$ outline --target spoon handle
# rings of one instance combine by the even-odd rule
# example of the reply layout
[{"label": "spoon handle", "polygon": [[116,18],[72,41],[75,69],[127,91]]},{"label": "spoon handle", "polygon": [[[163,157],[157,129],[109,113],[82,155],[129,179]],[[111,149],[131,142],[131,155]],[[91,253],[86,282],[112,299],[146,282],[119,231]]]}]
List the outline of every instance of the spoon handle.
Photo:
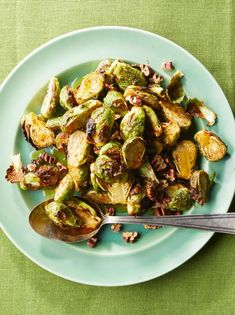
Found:
[{"label": "spoon handle", "polygon": [[169,226],[191,228],[231,234],[235,234],[235,213],[227,213],[225,214],[198,215],[183,215],[175,216],[177,215],[161,216],[107,216],[104,220],[104,224],[113,224],[117,223],[126,224],[144,224],[148,225]]}]

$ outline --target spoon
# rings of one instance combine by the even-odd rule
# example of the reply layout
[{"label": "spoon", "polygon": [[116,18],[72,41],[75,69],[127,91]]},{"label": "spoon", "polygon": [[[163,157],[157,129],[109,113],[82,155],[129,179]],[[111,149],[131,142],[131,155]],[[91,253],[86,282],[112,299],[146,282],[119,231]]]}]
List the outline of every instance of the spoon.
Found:
[{"label": "spoon", "polygon": [[232,234],[235,234],[235,213],[217,214],[195,215],[183,215],[175,216],[177,215],[159,216],[110,216],[104,215],[98,205],[85,199],[79,197],[80,200],[83,200],[89,204],[94,208],[101,219],[101,223],[95,230],[87,228],[81,228],[63,229],[53,223],[46,214],[44,209],[45,205],[54,200],[50,199],[39,204],[33,208],[29,216],[29,222],[34,231],[43,236],[50,239],[54,239],[71,243],[79,242],[87,240],[96,235],[103,225],[108,224],[141,224],[163,226],[169,226],[191,228],[216,232]]}]

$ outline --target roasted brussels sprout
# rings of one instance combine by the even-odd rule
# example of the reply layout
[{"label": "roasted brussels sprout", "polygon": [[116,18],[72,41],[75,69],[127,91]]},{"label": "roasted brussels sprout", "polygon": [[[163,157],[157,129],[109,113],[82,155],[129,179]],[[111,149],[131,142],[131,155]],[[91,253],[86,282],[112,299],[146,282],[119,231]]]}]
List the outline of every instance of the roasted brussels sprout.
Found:
[{"label": "roasted brussels sprout", "polygon": [[145,191],[143,187],[138,183],[137,182],[132,188],[128,196],[127,201],[127,211],[129,215],[134,215],[138,213],[141,209],[141,202],[145,195]]},{"label": "roasted brussels sprout", "polygon": [[206,124],[209,126],[211,126],[215,124],[216,118],[217,117],[215,113],[205,106],[204,102],[199,100],[195,98],[191,99],[190,98],[187,102],[187,112],[189,112],[192,116],[201,118],[206,119],[208,123]]},{"label": "roasted brussels sprout", "polygon": [[113,60],[111,59],[104,59],[106,60],[102,60],[98,65],[96,69],[96,72],[100,73],[104,73],[108,75],[110,75],[110,70],[109,70],[111,65],[112,65]]},{"label": "roasted brussels sprout", "polygon": [[107,143],[100,149],[99,154],[100,155],[106,155],[114,159],[120,160],[121,156],[120,149],[121,151],[122,144],[120,142],[116,141],[111,141]]},{"label": "roasted brussels sprout", "polygon": [[11,159],[11,164],[7,170],[6,173],[5,178],[11,183],[18,183],[23,179],[25,172],[23,168],[23,167],[20,154],[16,154],[18,155],[13,155]]},{"label": "roasted brussels sprout", "polygon": [[161,86],[159,83],[155,83],[148,85],[148,90],[152,93],[153,93],[159,97],[159,98],[163,98],[165,94],[164,92],[164,88],[162,87]]},{"label": "roasted brussels sprout", "polygon": [[30,172],[26,174],[25,174],[21,180],[20,183],[20,188],[23,190],[37,190],[42,188],[41,185],[40,177],[35,174],[36,173]]},{"label": "roasted brussels sprout", "polygon": [[70,166],[69,169],[69,173],[71,176],[74,182],[74,187],[75,191],[79,192],[84,189],[88,185],[89,177],[89,166],[86,164],[84,164],[77,167]]},{"label": "roasted brussels sprout", "polygon": [[92,72],[85,76],[82,81],[81,84],[78,89],[74,94],[75,99],[78,104],[81,104],[91,99],[97,99],[104,87],[104,76],[101,74],[97,72]]},{"label": "roasted brussels sprout", "polygon": [[218,161],[222,159],[226,155],[227,151],[227,147],[221,139],[214,133],[207,130],[201,130],[195,134],[194,138],[198,145],[201,153],[207,160],[212,161]]},{"label": "roasted brussels sprout", "polygon": [[158,141],[160,140],[154,139],[149,144],[150,148],[151,147],[150,151],[156,154],[160,154],[163,150],[163,146],[162,142]]},{"label": "roasted brussels sprout", "polygon": [[156,193],[159,182],[159,181],[156,176],[152,167],[148,160],[144,160],[142,164],[138,170],[140,176],[144,179],[145,189],[145,193],[146,195],[149,199],[154,201],[156,198]]},{"label": "roasted brussels sprout", "polygon": [[179,139],[180,135],[180,128],[178,124],[172,121],[167,123],[162,124],[163,131],[162,138],[164,144],[168,147],[169,147],[175,144],[178,139]]},{"label": "roasted brussels sprout", "polygon": [[66,110],[67,110],[77,105],[74,95],[75,92],[74,91],[70,86],[66,85],[61,89],[59,97],[60,105]]},{"label": "roasted brussels sprout", "polygon": [[56,117],[48,119],[46,123],[46,127],[52,130],[61,130],[62,118],[62,116],[58,116],[60,117]]},{"label": "roasted brussels sprout", "polygon": [[62,228],[69,228],[67,227],[73,228],[80,227],[82,223],[82,220],[65,204],[58,202],[54,201],[49,203],[49,204],[45,206],[45,211],[48,216],[54,223]]},{"label": "roasted brussels sprout", "polygon": [[171,185],[166,188],[166,192],[167,194],[170,198],[170,200],[167,205],[167,209],[171,210],[172,211],[185,211],[190,209],[192,205],[192,201],[190,197],[190,193],[188,189],[184,185],[180,183],[176,183],[176,184]]},{"label": "roasted brussels sprout", "polygon": [[178,124],[180,128],[187,129],[190,127],[191,123],[191,118],[189,114],[187,114],[182,106],[177,104],[174,104],[165,99],[164,99],[159,102],[159,103],[164,115],[167,120]]},{"label": "roasted brussels sprout", "polygon": [[96,147],[101,147],[109,140],[111,136],[111,132],[114,122],[115,118],[115,114],[113,110],[111,108],[107,107],[102,107],[93,111],[90,118],[87,123],[86,128],[87,139],[89,143],[95,144]]},{"label": "roasted brussels sprout", "polygon": [[132,137],[141,137],[143,136],[145,121],[145,113],[143,108],[141,107],[132,107],[131,111],[126,114],[123,118],[120,124],[120,130],[122,139],[125,140]]},{"label": "roasted brussels sprout", "polygon": [[58,202],[62,202],[68,200],[73,195],[74,191],[74,182],[72,177],[70,174],[66,174],[60,182],[58,186],[57,186],[55,190],[54,201]]},{"label": "roasted brussels sprout", "polygon": [[144,105],[143,107],[145,111],[146,117],[146,121],[147,125],[151,128],[155,136],[158,137],[160,136],[162,132],[162,128],[157,116],[153,109],[149,107]]},{"label": "roasted brussels sprout", "polygon": [[112,74],[114,75],[117,82],[120,88],[124,91],[129,85],[133,85],[146,86],[147,82],[145,77],[143,73],[137,69],[123,62],[117,61],[118,60],[114,61],[112,65],[111,64]]},{"label": "roasted brussels sprout", "polygon": [[86,126],[87,121],[93,111],[97,108],[102,106],[101,102],[97,100],[90,100],[78,106],[76,106],[70,109],[63,115],[62,122],[62,127],[61,127],[64,132],[73,133],[75,130],[80,129]]},{"label": "roasted brussels sprout", "polygon": [[139,106],[143,105],[141,104],[146,104],[150,106],[154,109],[157,109],[158,107],[158,99],[155,95],[151,94],[147,88],[145,87],[132,85],[127,87],[124,93],[124,96],[128,102],[129,101],[132,105]]},{"label": "roasted brussels sprout", "polygon": [[48,86],[47,92],[42,104],[41,111],[41,115],[46,119],[48,119],[54,116],[59,100],[59,92],[60,88],[59,86],[59,82],[57,78],[54,77],[50,79]]},{"label": "roasted brussels sprout", "polygon": [[94,172],[97,177],[100,178],[109,183],[111,183],[115,181],[123,175],[123,168],[120,162],[121,161],[117,161],[105,155],[101,155],[100,157],[99,155],[94,164]]},{"label": "roasted brussels sprout", "polygon": [[78,167],[79,166],[83,164],[87,161],[90,151],[90,146],[87,141],[85,132],[78,130],[71,135],[69,137],[67,149],[68,153],[67,158],[67,162],[68,166]]},{"label": "roasted brussels sprout", "polygon": [[123,159],[125,164],[128,169],[137,169],[142,163],[143,158],[145,153],[145,141],[140,137],[131,137],[133,138],[128,138],[124,143],[121,150]]},{"label": "roasted brussels sprout", "polygon": [[69,137],[69,133],[63,132],[61,132],[56,136],[55,141],[55,145],[58,151],[65,152],[67,152],[67,148]]},{"label": "roasted brussels sprout", "polygon": [[129,110],[127,104],[123,95],[121,92],[114,90],[110,90],[107,94],[105,98],[103,100],[105,106],[108,106],[114,111],[118,118],[121,117],[123,117]]},{"label": "roasted brussels sprout", "polygon": [[190,178],[196,163],[197,155],[197,150],[196,146],[192,141],[188,140],[184,140],[180,142],[176,145],[176,146],[172,153],[173,159],[173,161],[176,167],[177,171],[177,177],[184,179],[188,179]]},{"label": "roasted brussels sprout", "polygon": [[85,195],[83,196],[89,200],[91,200],[98,204],[114,204],[113,200],[112,200],[106,192],[98,192],[95,190],[88,190]]},{"label": "roasted brussels sprout", "polygon": [[21,126],[25,136],[26,140],[32,144],[36,149],[40,149],[48,147],[54,144],[54,140],[55,136],[53,131],[46,127],[46,125],[44,121],[38,117],[35,113],[31,112],[23,116],[21,120]]},{"label": "roasted brussels sprout", "polygon": [[170,101],[174,103],[179,103],[184,100],[185,94],[181,82],[181,78],[184,76],[182,72],[178,71],[177,70],[171,78],[168,86],[166,89],[166,94]]},{"label": "roasted brussels sprout", "polygon": [[197,201],[200,205],[202,205],[206,202],[207,202],[210,186],[211,186],[211,182],[208,174],[203,170],[196,170],[198,171],[194,171],[190,178],[191,194],[192,192],[191,198],[192,198]]}]

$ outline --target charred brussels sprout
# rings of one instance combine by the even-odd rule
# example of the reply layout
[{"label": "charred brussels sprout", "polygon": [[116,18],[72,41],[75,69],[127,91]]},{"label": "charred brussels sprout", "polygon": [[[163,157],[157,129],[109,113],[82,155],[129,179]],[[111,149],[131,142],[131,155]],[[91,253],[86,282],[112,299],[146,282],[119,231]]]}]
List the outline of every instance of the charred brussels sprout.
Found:
[{"label": "charred brussels sprout", "polygon": [[40,149],[48,147],[54,144],[54,140],[55,136],[53,131],[46,127],[46,125],[44,121],[38,117],[35,113],[31,112],[23,116],[21,120],[21,126],[25,136],[26,140],[32,144],[36,149]]},{"label": "charred brussels sprout", "polygon": [[73,195],[74,191],[74,183],[73,179],[70,174],[66,174],[60,182],[56,189],[55,190],[54,201],[59,202],[61,202],[67,200]]},{"label": "charred brussels sprout", "polygon": [[48,119],[46,123],[46,127],[52,130],[61,130],[62,118],[62,116],[58,117],[56,117]]},{"label": "charred brussels sprout", "polygon": [[104,103],[105,106],[109,106],[115,113],[119,117],[123,117],[128,111],[129,110],[124,97],[122,93],[118,91],[114,90],[110,90],[107,94],[105,98],[103,99]]},{"label": "charred brussels sprout", "polygon": [[30,172],[26,174],[25,174],[21,180],[20,183],[20,188],[23,190],[36,190],[41,189],[41,184],[40,177],[35,174],[36,173]]},{"label": "charred brussels sprout", "polygon": [[65,152],[67,151],[67,147],[69,138],[69,134],[65,132],[61,132],[56,136],[55,141],[55,145],[58,151]]},{"label": "charred brussels sprout", "polygon": [[90,100],[78,106],[76,106],[70,109],[63,115],[62,120],[62,131],[70,133],[70,134],[74,132],[75,130],[80,129],[85,127],[88,119],[93,111],[97,108],[102,106],[101,102],[97,100]]},{"label": "charred brussels sprout", "polygon": [[18,155],[13,155],[11,159],[11,164],[8,169],[7,169],[5,178],[11,183],[19,183],[23,178],[25,173],[23,167],[20,154],[16,154]]},{"label": "charred brussels sprout", "polygon": [[227,151],[227,147],[221,139],[214,133],[207,130],[201,130],[195,134],[194,138],[198,145],[201,153],[207,160],[212,161],[218,161],[222,159],[226,155]]},{"label": "charred brussels sprout", "polygon": [[128,102],[129,101],[132,105],[140,106],[143,104],[145,104],[152,107],[153,109],[157,109],[158,107],[158,99],[155,95],[151,94],[149,90],[145,87],[139,86],[134,86],[132,85],[127,87],[124,93],[124,96]]},{"label": "charred brussels sprout", "polygon": [[145,152],[145,143],[143,139],[139,137],[134,137],[132,138],[128,138],[124,143],[121,150],[123,158],[125,164],[128,169],[137,169],[141,165]]},{"label": "charred brussels sprout", "polygon": [[47,92],[42,104],[41,111],[41,115],[46,119],[48,119],[54,116],[59,100],[59,92],[60,88],[59,86],[59,82],[57,78],[54,77],[50,79],[48,86]]},{"label": "charred brussels sprout", "polygon": [[173,161],[176,167],[177,171],[177,176],[180,178],[185,179],[189,179],[192,173],[196,163],[197,155],[197,149],[195,144],[191,141],[187,140],[182,140],[184,141],[179,142],[175,148],[172,153],[173,159]]},{"label": "charred brussels sprout", "polygon": [[180,135],[180,128],[178,124],[174,122],[167,122],[169,123],[164,123],[162,126],[163,130],[162,139],[163,139],[163,143],[168,147],[169,147],[175,144],[178,139],[179,139]]},{"label": "charred brussels sprout", "polygon": [[190,197],[190,193],[189,190],[182,184],[178,183],[167,187],[166,192],[169,197],[170,197],[170,201],[167,205],[167,208],[172,211],[185,211],[190,209],[192,205],[192,201]]},{"label": "charred brussels sprout", "polygon": [[120,88],[124,91],[129,85],[133,85],[146,86],[147,82],[143,73],[137,69],[123,62],[117,61],[116,59],[111,66],[112,70],[112,74],[114,75],[117,82]]},{"label": "charred brussels sprout", "polygon": [[85,164],[83,164],[78,167],[74,167],[70,166],[69,169],[69,173],[72,178],[74,183],[74,187],[75,191],[79,192],[84,189],[88,185],[89,177],[89,166]]},{"label": "charred brussels sprout", "polygon": [[158,137],[160,136],[162,132],[162,128],[157,116],[153,109],[149,107],[144,105],[143,107],[145,111],[146,117],[146,121],[147,125],[149,125],[153,132],[156,137]]},{"label": "charred brussels sprout", "polygon": [[111,108],[107,107],[101,107],[92,112],[91,116],[87,123],[86,127],[86,131],[88,142],[96,145],[97,148],[101,147],[109,140],[111,136],[111,132],[114,122],[115,118],[115,114],[113,110]]},{"label": "charred brussels sprout", "polygon": [[198,171],[194,171],[190,178],[190,184],[192,192],[192,198],[197,201],[200,205],[202,205],[206,202],[207,202],[209,191],[211,184],[211,182],[208,174],[203,170],[196,170]]},{"label": "charred brussels sprout", "polygon": [[81,104],[91,99],[97,99],[99,95],[102,91],[104,87],[104,76],[101,74],[97,72],[92,72],[85,76],[82,81],[81,84],[76,92],[75,92],[74,96],[78,104]]},{"label": "charred brussels sprout", "polygon": [[94,172],[97,177],[102,179],[109,183],[112,183],[123,175],[123,170],[122,166],[120,162],[113,159],[105,155],[100,155],[96,160],[94,164]]},{"label": "charred brussels sprout", "polygon": [[82,221],[68,206],[64,204],[59,202],[54,201],[45,206],[45,211],[48,216],[54,223],[62,228],[64,228],[68,227],[73,228],[80,227],[82,223]]},{"label": "charred brussels sprout", "polygon": [[132,137],[141,137],[143,136],[145,121],[145,113],[143,108],[139,107],[132,107],[131,111],[126,114],[123,118],[120,124],[120,127],[121,137],[125,140]]},{"label": "charred brussels sprout", "polygon": [[90,146],[87,141],[85,132],[78,130],[77,130],[69,137],[67,151],[68,151],[67,160],[68,166],[78,167],[79,166],[83,164],[87,161],[90,151]]},{"label": "charred brussels sprout", "polygon": [[189,112],[192,116],[201,118],[206,119],[208,123],[206,124],[209,126],[211,126],[215,124],[216,118],[217,117],[215,113],[205,106],[204,102],[199,100],[195,98],[191,99],[190,98],[187,102],[187,112]]},{"label": "charred brussels sprout", "polygon": [[66,85],[61,89],[59,97],[60,105],[66,110],[67,110],[77,105],[74,95],[74,91],[70,86]]},{"label": "charred brussels sprout", "polygon": [[120,152],[122,145],[120,142],[116,141],[111,141],[107,143],[100,149],[99,154],[100,155],[106,155],[114,159],[119,159],[119,161],[121,157]]},{"label": "charred brussels sprout", "polygon": [[181,82],[181,78],[184,76],[182,72],[178,71],[176,71],[170,80],[169,84],[166,90],[166,94],[170,101],[174,103],[179,103],[184,100],[185,94]]}]

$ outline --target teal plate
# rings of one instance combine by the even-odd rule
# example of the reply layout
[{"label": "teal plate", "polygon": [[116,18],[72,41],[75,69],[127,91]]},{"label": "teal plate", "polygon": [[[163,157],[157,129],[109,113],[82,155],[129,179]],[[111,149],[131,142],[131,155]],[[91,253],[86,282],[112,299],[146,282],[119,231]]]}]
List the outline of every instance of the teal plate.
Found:
[{"label": "teal plate", "polygon": [[[9,164],[11,154],[21,152],[24,160],[28,158],[29,153],[32,149],[29,144],[25,142],[19,127],[19,121],[24,111],[38,110],[45,89],[45,85],[52,76],[58,75],[62,83],[70,82],[76,77],[87,73],[95,68],[99,60],[106,58],[120,58],[133,61],[137,63],[148,63],[166,79],[172,74],[164,72],[160,67],[164,60],[173,60],[175,67],[185,73],[184,86],[188,96],[203,99],[208,106],[218,114],[218,123],[210,129],[219,134],[228,146],[229,155],[222,161],[212,164],[202,158],[202,167],[209,172],[215,171],[217,174],[210,201],[203,207],[197,206],[189,211],[196,214],[209,213],[227,213],[234,192],[235,178],[234,162],[235,130],[233,116],[229,105],[220,87],[212,76],[199,61],[182,48],[162,37],[145,31],[123,27],[95,27],[66,34],[51,41],[37,49],[28,56],[14,69],[1,86],[0,95],[0,109],[1,177],[1,206],[0,217],[1,227],[10,240],[30,259],[43,268],[59,276],[76,282],[93,285],[108,286],[117,286],[134,284],[158,277],[172,270],[189,259],[209,240],[213,233],[188,229],[166,228],[155,230],[145,230],[140,226],[125,227],[126,230],[138,230],[142,236],[135,244],[128,244],[123,241],[120,233],[113,233],[108,226],[101,235],[101,241],[95,248],[91,249],[84,244],[68,244],[42,238],[31,229],[28,223],[29,209],[44,197],[41,192],[21,192],[17,187],[6,182],[4,178],[6,169]],[[197,128],[206,128],[205,122],[199,120]]]}]

